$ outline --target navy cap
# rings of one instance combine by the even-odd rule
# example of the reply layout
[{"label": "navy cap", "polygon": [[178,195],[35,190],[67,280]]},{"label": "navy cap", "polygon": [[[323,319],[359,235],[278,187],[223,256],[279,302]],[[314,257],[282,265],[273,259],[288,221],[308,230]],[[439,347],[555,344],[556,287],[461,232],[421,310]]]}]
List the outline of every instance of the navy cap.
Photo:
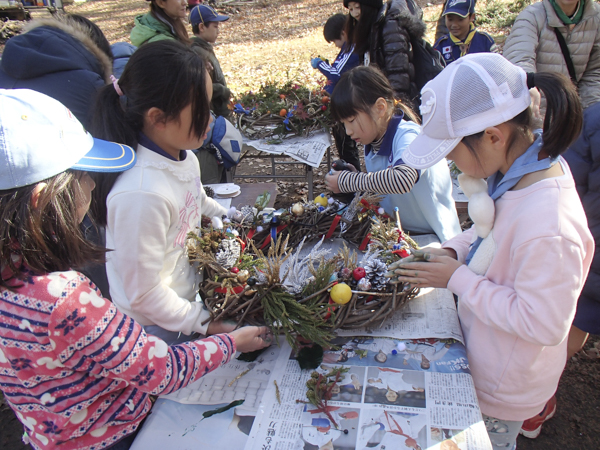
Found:
[{"label": "navy cap", "polygon": [[449,14],[454,14],[458,15],[462,17],[466,17],[470,15],[475,13],[475,0],[449,0],[447,3],[442,16]]},{"label": "navy cap", "polygon": [[194,7],[190,13],[189,20],[193,27],[200,24],[207,24],[211,22],[220,22],[228,20],[230,16],[223,15],[219,15],[212,7],[205,5],[201,4]]},{"label": "navy cap", "polygon": [[94,138],[89,134],[71,112],[58,101],[41,93],[26,89],[2,90],[0,92],[0,190],[18,188],[43,181],[69,169],[98,172],[120,172],[133,167],[136,161],[136,154],[131,147]]}]

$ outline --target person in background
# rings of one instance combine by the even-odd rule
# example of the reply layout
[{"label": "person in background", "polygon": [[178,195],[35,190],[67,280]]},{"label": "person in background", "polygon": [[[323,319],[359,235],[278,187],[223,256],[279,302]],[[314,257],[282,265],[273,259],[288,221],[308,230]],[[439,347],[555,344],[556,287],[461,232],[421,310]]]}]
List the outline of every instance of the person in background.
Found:
[{"label": "person in background", "polygon": [[393,89],[395,98],[401,100],[408,105],[412,105],[412,99],[418,99],[419,94],[415,78],[415,68],[412,61],[412,41],[421,39],[425,36],[426,26],[422,19],[422,12],[418,5],[412,0],[391,0],[384,2],[380,0],[366,0],[352,1],[344,0],[343,4],[349,11],[351,17],[347,21],[346,33],[348,46],[354,46],[354,52],[358,54],[362,64],[368,66],[372,64],[376,66],[385,74]]},{"label": "person in background", "polygon": [[215,54],[213,46],[218,38],[220,23],[229,20],[229,16],[223,15],[219,15],[212,7],[205,5],[198,5],[193,8],[190,13],[189,20],[192,26],[193,36],[191,39],[192,45],[192,49],[208,62],[212,68],[209,67],[213,88],[213,95],[211,103],[211,109],[215,115],[228,118],[230,114],[229,106],[231,93],[229,89],[224,75],[218,60]]},{"label": "person in background", "polygon": [[[425,127],[403,154],[405,163],[416,169],[424,169],[447,157],[463,172],[458,178],[469,199],[469,212],[475,224],[471,229],[444,243],[440,249],[431,248],[415,254],[425,262],[415,262],[411,256],[391,265],[391,276],[415,286],[446,288],[458,296],[458,312],[473,380],[490,439],[495,450],[513,448],[524,421],[541,411],[555,392],[566,361],[569,331],[594,254],[594,242],[568,165],[561,156],[581,132],[582,110],[575,86],[565,77],[554,73],[527,73],[498,54],[478,53],[464,56],[445,69],[421,91]],[[535,86],[546,95],[548,109],[544,129],[537,129],[532,111],[530,91]]]},{"label": "person in background", "polygon": [[386,195],[380,203],[388,215],[395,217],[395,207],[399,208],[403,229],[413,234],[436,234],[439,240],[443,242],[459,234],[461,230],[452,194],[452,184],[448,167],[444,160],[422,172],[409,167],[403,162],[403,154],[406,148],[420,132],[419,119],[405,104],[395,102],[392,87],[382,72],[375,68],[360,66],[343,75],[331,97],[331,112],[334,119],[343,123],[347,134],[353,139],[365,146],[365,164],[367,173],[360,173],[354,169],[343,171],[333,171],[324,177],[328,189],[335,193],[344,192],[361,192],[366,191]]},{"label": "person in background", "polygon": [[496,52],[497,48],[493,38],[486,33],[477,30],[474,23],[476,17],[475,10],[475,0],[451,0],[446,3],[443,14],[449,33],[438,39],[433,47],[440,52],[448,64],[467,54],[485,52]]},{"label": "person in background", "polygon": [[[345,28],[348,16],[344,14],[339,13],[330,17],[326,22],[323,31],[325,40],[329,43],[333,42],[336,47],[341,49],[332,65],[318,57],[311,60],[312,67],[318,70],[328,79],[324,89],[330,96],[342,74],[359,65],[360,61],[358,56],[354,51],[354,47],[349,47],[347,43]],[[356,142],[346,135],[344,128],[340,123],[336,123],[333,128],[333,134],[335,142],[340,158],[353,165],[356,169],[360,171],[360,161]]]},{"label": "person in background", "polygon": [[190,42],[184,21],[187,15],[187,4],[186,0],[146,0],[150,2],[150,12],[136,17],[130,35],[131,42],[134,46],[139,47],[145,43],[154,42],[161,40],[176,40],[188,45]]},{"label": "person in background", "polygon": [[28,89],[0,90],[0,134],[3,145],[0,154],[0,385],[4,398],[24,427],[23,441],[35,448],[108,448],[122,450],[129,448],[140,425],[152,408],[151,396],[176,391],[229,361],[237,351],[252,351],[269,346],[272,337],[265,327],[250,327],[171,347],[161,340],[145,333],[141,325],[118,311],[111,302],[103,298],[90,280],[75,269],[81,264],[103,259],[107,250],[84,240],[79,226],[89,206],[94,183],[88,171],[114,172],[127,170],[135,164],[136,156],[130,147],[93,138],[66,107],[46,95]]},{"label": "person in background", "polygon": [[11,89],[30,89],[46,94],[66,105],[85,127],[89,127],[93,111],[93,102],[98,89],[110,82],[112,71],[112,54],[109,43],[98,26],[84,17],[72,15],[58,15],[51,18],[35,20],[28,24],[23,33],[13,37],[6,42],[0,63],[0,88]]}]

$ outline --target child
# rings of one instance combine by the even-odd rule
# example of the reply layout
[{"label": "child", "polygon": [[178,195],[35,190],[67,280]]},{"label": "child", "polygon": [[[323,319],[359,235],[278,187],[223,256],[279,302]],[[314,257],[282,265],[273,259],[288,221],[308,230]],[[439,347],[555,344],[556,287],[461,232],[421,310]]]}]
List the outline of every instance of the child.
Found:
[{"label": "child", "polygon": [[338,13],[332,16],[326,21],[323,32],[325,40],[329,43],[333,42],[336,47],[341,49],[332,65],[318,57],[311,60],[312,67],[319,70],[328,80],[324,89],[331,95],[342,74],[347,71],[359,65],[359,56],[353,52],[355,46],[349,47],[346,42],[346,34],[344,30],[347,18],[345,14]]},{"label": "child", "polygon": [[425,24],[422,20],[422,11],[414,0],[390,0],[386,2],[379,0],[364,0],[352,1],[344,0],[344,6],[349,9],[350,17],[346,26],[347,42],[348,47],[354,46],[354,51],[366,67],[372,64],[380,68],[388,79],[393,89],[395,98],[399,99],[409,104],[412,99],[417,98],[419,93],[416,82],[415,68],[413,62],[412,42],[423,38],[426,30]]},{"label": "child", "polygon": [[97,200],[95,217],[100,224],[107,224],[106,236],[107,246],[114,250],[108,254],[106,267],[112,300],[120,310],[142,323],[152,333],[172,344],[183,334],[231,331],[234,327],[215,323],[207,327],[209,314],[197,295],[200,278],[197,269],[189,263],[186,251],[186,236],[200,225],[201,215],[220,216],[227,210],[205,194],[201,183],[198,161],[189,149],[198,148],[205,139],[210,119],[209,103],[213,87],[204,62],[189,48],[176,41],[161,41],[144,45],[132,55],[120,79],[99,92],[93,132],[99,137],[128,144],[137,150],[138,161],[133,169],[119,177],[114,185],[103,182]]},{"label": "child", "polygon": [[186,0],[146,0],[150,2],[150,12],[136,17],[134,21],[134,26],[130,33],[130,38],[131,42],[134,46],[139,47],[143,44],[163,40],[177,40],[188,45],[190,42],[184,21],[187,15],[187,9]]},{"label": "child", "polygon": [[87,211],[94,183],[87,171],[115,172],[129,169],[136,161],[134,150],[126,146],[93,139],[68,109],[55,100],[40,93],[24,90],[0,90],[0,133],[3,142],[0,159],[0,384],[5,400],[25,427],[24,441],[36,448],[108,448],[117,443],[118,448],[129,448],[136,430],[153,406],[149,395],[173,392],[229,361],[236,350],[247,351],[265,347],[270,339],[265,328],[251,327],[170,348],[162,341],[146,334],[140,325],[120,312],[108,301],[102,298],[90,280],[72,268],[93,260],[102,261],[105,251],[83,239],[79,225]]},{"label": "child", "polygon": [[385,195],[381,205],[390,217],[395,217],[394,206],[399,208],[403,228],[407,231],[418,234],[436,234],[442,243],[461,232],[452,194],[452,184],[447,164],[443,161],[424,171],[417,171],[404,164],[402,154],[409,143],[416,138],[420,130],[416,117],[409,109],[400,104],[399,115],[395,115],[394,96],[390,84],[380,71],[371,67],[357,67],[342,77],[331,97],[331,112],[334,119],[340,121],[345,125],[346,133],[354,140],[365,146],[365,165],[368,173],[360,173],[353,171],[333,171],[325,177],[326,186],[335,193],[366,191]]},{"label": "child", "polygon": [[[528,74],[499,55],[490,52],[465,56],[449,66],[422,90],[423,130],[403,154],[405,162],[418,169],[426,168],[448,156],[463,173],[459,179],[470,200],[469,210],[475,224],[473,228],[443,244],[443,248],[424,251],[425,262],[399,261],[398,280],[424,287],[448,288],[459,297],[458,310],[473,378],[482,412],[490,425],[500,420],[509,427],[507,433],[494,433],[494,426],[489,431],[494,448],[512,448],[523,421],[539,413],[555,392],[567,356],[567,337],[575,312],[578,297],[587,275],[594,252],[594,243],[568,166],[560,155],[579,134],[583,114],[576,90],[565,76],[548,73]],[[547,98],[548,112],[543,132],[532,128],[531,98],[528,90],[534,87],[540,89]]]},{"label": "child", "polygon": [[484,52],[496,52],[496,46],[493,38],[486,33],[477,31],[474,24],[475,18],[475,0],[449,0],[446,4],[443,14],[449,33],[438,39],[433,47],[440,52],[448,64],[468,54]]},{"label": "child", "polygon": [[192,29],[194,36],[191,40],[193,50],[210,63],[213,68],[209,70],[213,85],[213,95],[211,103],[211,110],[218,116],[228,117],[230,113],[228,107],[230,100],[230,91],[218,60],[214,52],[213,46],[219,34],[219,23],[229,20],[229,16],[223,15],[219,15],[212,7],[205,5],[198,5],[193,8],[190,14],[189,20],[192,25]]},{"label": "child", "polygon": [[[355,47],[349,47],[346,42],[346,34],[344,28],[348,17],[344,14],[339,13],[330,17],[327,21],[324,27],[324,38],[328,43],[332,42],[340,50],[332,66],[320,58],[312,58],[311,63],[312,67],[318,69],[327,79],[327,83],[324,89],[331,95],[336,85],[343,73],[359,65],[360,61],[358,55],[353,51]],[[340,158],[351,164],[360,171],[360,161],[356,142],[349,138],[340,124],[336,123],[333,128],[333,134]]]}]

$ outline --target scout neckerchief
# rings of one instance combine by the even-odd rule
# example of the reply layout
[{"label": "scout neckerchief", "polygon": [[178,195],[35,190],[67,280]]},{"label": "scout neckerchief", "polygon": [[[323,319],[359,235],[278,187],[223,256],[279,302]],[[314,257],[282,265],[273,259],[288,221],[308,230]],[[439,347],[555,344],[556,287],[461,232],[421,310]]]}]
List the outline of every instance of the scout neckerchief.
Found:
[{"label": "scout neckerchief", "polygon": [[471,23],[469,32],[464,40],[460,40],[450,33],[449,35],[453,43],[459,46],[461,52],[460,56],[462,57],[467,54],[472,40],[476,32],[475,27],[473,23]]},{"label": "scout neckerchief", "polygon": [[[534,133],[535,141],[527,150],[524,154],[517,158],[504,176],[498,172],[488,178],[487,183],[489,196],[495,201],[512,188],[527,174],[547,169],[553,166],[558,158],[545,158],[538,161],[538,155],[541,149],[543,143],[541,138],[542,130],[536,130]],[[482,241],[484,239],[478,236],[471,246],[465,263],[468,265]]]},{"label": "scout neckerchief", "polygon": [[557,15],[565,25],[572,25],[577,24],[581,21],[583,14],[584,10],[585,0],[580,0],[578,4],[576,12],[570,17],[566,15],[564,11],[561,8],[556,2],[556,0],[549,0],[555,11]]}]

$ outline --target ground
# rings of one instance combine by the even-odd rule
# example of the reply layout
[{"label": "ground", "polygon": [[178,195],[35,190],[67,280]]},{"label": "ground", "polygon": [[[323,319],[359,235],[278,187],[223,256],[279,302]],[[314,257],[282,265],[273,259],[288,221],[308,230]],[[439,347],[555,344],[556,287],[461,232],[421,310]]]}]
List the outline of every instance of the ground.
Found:
[{"label": "ground", "polygon": [[[216,51],[232,91],[237,94],[256,88],[264,81],[273,80],[284,82],[289,80],[313,86],[323,82],[323,78],[308,64],[312,57],[321,56],[333,59],[336,53],[335,48],[324,41],[322,35],[322,24],[332,14],[345,11],[340,0],[257,0],[229,2],[218,11],[231,15],[231,19],[222,25]],[[556,416],[545,425],[541,436],[535,440],[520,438],[517,444],[520,450],[545,450],[561,449],[594,450],[600,448],[600,413],[600,392],[597,388],[600,383],[600,362],[595,344],[600,347],[600,336],[592,336],[586,347],[589,353],[575,358],[567,366],[557,392],[558,408]],[[65,7],[67,11],[87,16],[102,28],[110,42],[127,41],[134,17],[148,11],[148,3],[141,0],[98,0]],[[501,48],[514,15],[531,0],[479,0],[477,4],[479,21],[484,29],[494,37]],[[0,449],[9,450],[28,448],[21,443],[22,427],[0,394]],[[278,181],[278,206],[287,206],[307,195],[306,183]],[[442,0],[431,1],[418,0],[429,28],[428,39],[432,41],[437,18],[440,13]],[[271,169],[267,166],[244,159],[240,165],[238,173],[253,173],[268,174]],[[324,164],[315,171],[315,193],[324,191],[323,177],[327,170]],[[286,167],[282,173],[300,173],[301,168]]]}]

